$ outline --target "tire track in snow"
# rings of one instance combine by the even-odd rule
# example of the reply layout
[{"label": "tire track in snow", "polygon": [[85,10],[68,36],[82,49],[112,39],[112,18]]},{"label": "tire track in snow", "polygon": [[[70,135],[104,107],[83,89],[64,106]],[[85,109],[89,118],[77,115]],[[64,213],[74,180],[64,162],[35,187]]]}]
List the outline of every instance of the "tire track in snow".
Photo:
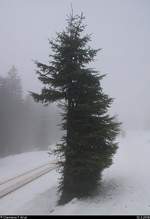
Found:
[{"label": "tire track in snow", "polygon": [[52,170],[56,168],[56,162],[54,161],[52,162],[50,162],[35,168],[24,173],[20,174],[19,175],[9,179],[1,181],[0,184],[0,198],[1,198],[14,191],[25,185],[30,182],[36,179]]}]

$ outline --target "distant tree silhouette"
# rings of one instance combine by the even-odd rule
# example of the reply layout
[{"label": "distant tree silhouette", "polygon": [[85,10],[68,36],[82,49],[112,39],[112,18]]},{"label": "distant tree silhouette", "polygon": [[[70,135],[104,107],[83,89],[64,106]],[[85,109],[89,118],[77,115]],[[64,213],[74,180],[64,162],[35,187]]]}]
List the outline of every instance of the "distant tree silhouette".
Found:
[{"label": "distant tree silhouette", "polygon": [[17,70],[13,65],[12,67],[9,71],[7,77],[3,78],[1,76],[0,81],[0,105],[1,103],[0,112],[1,121],[0,130],[0,137],[1,155],[9,154],[16,150],[17,152],[17,149],[19,153],[19,148],[21,140],[21,114],[23,105],[21,80],[17,72]]}]

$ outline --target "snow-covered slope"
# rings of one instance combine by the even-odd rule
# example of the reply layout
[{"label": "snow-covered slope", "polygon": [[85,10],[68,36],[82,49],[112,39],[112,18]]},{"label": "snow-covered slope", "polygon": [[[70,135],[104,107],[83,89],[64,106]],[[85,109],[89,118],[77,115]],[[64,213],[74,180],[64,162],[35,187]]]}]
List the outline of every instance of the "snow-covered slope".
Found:
[{"label": "snow-covered slope", "polygon": [[[141,214],[143,215],[150,214],[150,192],[149,188],[150,180],[150,171],[149,173],[150,161],[149,157],[150,151],[150,132],[143,131],[133,132],[134,131],[127,133],[126,137],[118,139],[120,142],[118,151],[114,159],[114,163],[110,168],[105,170],[103,174],[103,178],[100,190],[96,197],[84,200],[79,200],[75,199],[63,206],[55,206],[58,198],[57,189],[59,174],[54,171],[51,172],[11,194],[5,197],[0,200],[0,214],[76,214],[82,214],[86,215],[91,214],[101,215],[126,214]],[[40,163],[42,160],[47,161],[48,157],[44,153],[46,152],[40,152],[40,154],[35,154],[39,152],[34,152],[18,156],[22,156],[22,159],[13,156],[11,159],[14,157],[14,162],[21,160],[25,158],[34,156],[34,162]],[[8,157],[0,161],[3,166],[0,167],[0,172],[4,167],[7,172],[8,162],[10,162],[9,157]],[[35,160],[37,155],[37,161]],[[5,164],[6,159],[7,159],[6,165]]]}]

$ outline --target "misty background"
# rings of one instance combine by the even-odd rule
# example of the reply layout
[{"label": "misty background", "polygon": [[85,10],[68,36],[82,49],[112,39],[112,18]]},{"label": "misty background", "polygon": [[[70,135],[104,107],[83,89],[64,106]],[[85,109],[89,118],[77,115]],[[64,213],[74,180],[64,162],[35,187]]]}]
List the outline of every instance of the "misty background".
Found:
[{"label": "misty background", "polygon": [[122,129],[126,130],[135,129],[150,129],[150,103],[149,98],[150,88],[149,84],[150,80],[150,30],[149,26],[150,18],[150,0],[109,0],[46,0],[0,0],[0,156],[4,156],[14,153],[18,153],[35,149],[47,150],[47,146],[56,143],[60,138],[61,134],[59,124],[61,120],[59,114],[60,112],[54,104],[44,107],[40,103],[35,103],[29,95],[29,91],[39,92],[42,86],[35,73],[36,68],[34,59],[47,64],[50,51],[48,40],[55,37],[55,33],[64,30],[66,23],[66,16],[71,10],[71,2],[75,13],[83,12],[86,18],[87,29],[87,33],[92,33],[92,41],[91,43],[94,48],[102,48],[97,57],[93,66],[103,74],[107,74],[103,81],[104,92],[114,98],[114,102],[110,110],[111,115],[118,114],[118,120],[122,122]]}]

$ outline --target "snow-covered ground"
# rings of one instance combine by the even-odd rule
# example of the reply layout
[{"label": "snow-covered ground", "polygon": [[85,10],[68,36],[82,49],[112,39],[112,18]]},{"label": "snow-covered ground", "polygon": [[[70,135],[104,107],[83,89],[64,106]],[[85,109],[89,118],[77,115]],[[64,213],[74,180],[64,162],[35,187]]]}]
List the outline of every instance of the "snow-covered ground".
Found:
[{"label": "snow-covered ground", "polygon": [[[150,132],[144,131],[128,132],[124,138],[119,138],[119,148],[114,160],[114,164],[103,172],[103,178],[101,187],[96,197],[84,200],[79,200],[75,199],[63,206],[56,206],[58,197],[57,190],[59,175],[55,170],[52,171],[5,197],[0,199],[0,215],[5,214],[20,214],[29,215],[34,214],[38,215],[43,214],[47,215],[50,214],[64,215],[68,214],[101,215],[127,214],[142,215],[150,215],[150,191],[149,187],[150,181],[150,173],[149,169],[150,165],[150,161],[149,157],[150,151]],[[0,176],[7,177],[16,174],[17,168],[21,170],[21,164],[25,171],[31,167],[31,163],[34,163],[32,168],[47,162],[49,158],[47,152],[41,151],[43,152],[35,152],[12,156],[0,160]],[[10,174],[10,167],[13,171]]]},{"label": "snow-covered ground", "polygon": [[46,152],[48,151],[33,151],[35,152],[31,152],[20,154],[14,155],[3,158],[0,159],[0,182],[15,176],[23,173],[27,171],[35,168],[41,165],[48,163],[50,160],[55,159],[54,156],[48,156],[50,155]]}]

